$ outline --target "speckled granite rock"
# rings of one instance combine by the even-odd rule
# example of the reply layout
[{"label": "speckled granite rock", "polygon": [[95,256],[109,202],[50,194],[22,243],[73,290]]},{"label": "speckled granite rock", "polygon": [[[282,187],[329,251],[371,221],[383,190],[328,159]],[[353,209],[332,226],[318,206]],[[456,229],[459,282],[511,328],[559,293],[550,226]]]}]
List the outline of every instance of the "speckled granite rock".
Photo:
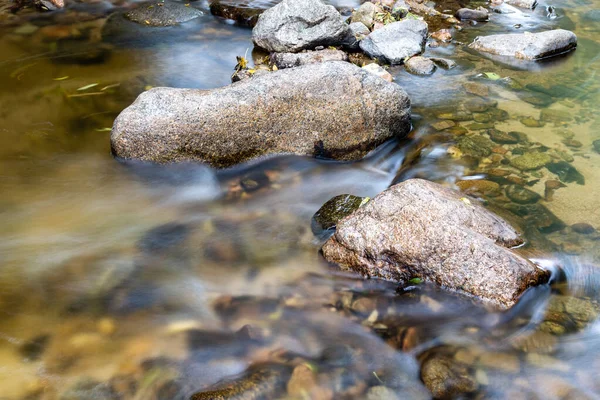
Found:
[{"label": "speckled granite rock", "polygon": [[325,50],[303,52],[299,53],[270,53],[270,61],[280,69],[289,68],[305,65],[330,61],[348,61],[348,55],[343,51],[335,49],[323,49]]},{"label": "speckled granite rock", "polygon": [[514,57],[519,59],[532,60],[540,59],[564,53],[577,47],[577,36],[572,32],[561,29],[535,33],[509,34],[503,34],[478,37],[469,45],[470,48],[484,53],[488,53],[493,55]]},{"label": "speckled granite rock", "polygon": [[336,233],[324,244],[323,253],[327,260],[367,276],[402,282],[406,282],[415,277],[438,284],[448,289],[476,297],[502,308],[508,308],[515,304],[522,293],[530,286],[547,282],[549,273],[508,249],[522,243],[520,236],[509,224],[473,200],[468,200],[458,192],[424,180],[412,179],[391,187],[377,196],[352,214],[338,222]]},{"label": "speckled granite rock", "polygon": [[427,23],[419,20],[408,19],[402,21],[390,23],[382,28],[375,30],[360,42],[360,47],[369,57],[378,59],[391,64],[400,64],[407,58],[421,53],[427,36],[428,28]]},{"label": "speckled granite rock", "polygon": [[276,71],[244,80],[228,86],[211,90],[156,88],[141,94],[135,102],[118,116],[114,124],[111,137],[112,150],[115,155],[124,159],[136,159],[162,163],[182,161],[201,161],[222,168],[246,161],[274,154],[294,154],[346,160],[360,159],[376,146],[393,137],[406,135],[410,129],[410,100],[400,86],[387,82],[348,62],[332,61]]}]

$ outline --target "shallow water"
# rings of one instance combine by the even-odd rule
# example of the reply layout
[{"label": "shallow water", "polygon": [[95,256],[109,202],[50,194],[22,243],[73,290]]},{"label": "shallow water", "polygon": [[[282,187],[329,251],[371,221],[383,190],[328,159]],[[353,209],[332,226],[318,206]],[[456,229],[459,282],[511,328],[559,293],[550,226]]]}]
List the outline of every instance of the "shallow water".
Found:
[{"label": "shallow water", "polygon": [[[409,138],[383,145],[362,162],[342,163],[296,157],[281,157],[220,172],[201,165],[157,166],[118,162],[110,155],[109,130],[116,115],[143,91],[156,86],[211,88],[228,84],[238,56],[253,53],[249,30],[213,19],[204,3],[191,3],[207,14],[176,29],[123,25],[118,13],[130,5],[78,4],[63,12],[39,16],[38,12],[5,13],[6,4],[0,5],[0,263],[0,399],[183,399],[239,374],[263,398],[365,398],[370,387],[385,385],[406,398],[430,398],[420,379],[420,370],[450,364],[455,379],[471,387],[472,398],[582,399],[600,397],[598,382],[600,327],[598,323],[599,233],[584,233],[571,225],[584,222],[600,229],[599,175],[600,157],[591,144],[600,138],[599,102],[600,98],[598,24],[581,18],[597,2],[553,1],[558,18],[548,19],[544,0],[534,11],[494,15],[494,22],[466,27],[454,39],[465,44],[481,33],[560,27],[576,31],[580,47],[568,55],[540,64],[510,65],[472,53],[458,43],[427,49],[426,54],[453,58],[459,66],[426,78],[411,76],[398,66],[389,70],[412,97],[414,130]],[[310,218],[327,199],[342,193],[373,197],[392,183],[416,176],[451,185],[468,178],[475,184],[458,184],[525,230],[529,243],[522,251],[555,271],[552,285],[531,290],[513,310],[501,313],[427,285],[405,288],[344,273],[325,263],[318,254],[320,243],[310,232]],[[522,131],[530,140],[499,146],[478,157],[466,155],[463,128],[437,129],[434,125],[478,97],[466,88],[498,103],[471,116],[502,131]],[[546,168],[524,174],[506,164],[521,148],[539,150],[575,167],[586,179],[583,185],[562,176],[564,186],[547,191],[545,183],[562,177]],[[557,216],[555,221],[524,214],[503,194],[506,184],[518,182],[542,196],[540,203]],[[457,122],[472,135],[488,135],[470,120]],[[541,127],[524,126],[526,117],[544,123]],[[314,381],[297,379],[305,368]],[[286,383],[293,368],[296,384]],[[457,6],[440,3],[439,10]]]}]

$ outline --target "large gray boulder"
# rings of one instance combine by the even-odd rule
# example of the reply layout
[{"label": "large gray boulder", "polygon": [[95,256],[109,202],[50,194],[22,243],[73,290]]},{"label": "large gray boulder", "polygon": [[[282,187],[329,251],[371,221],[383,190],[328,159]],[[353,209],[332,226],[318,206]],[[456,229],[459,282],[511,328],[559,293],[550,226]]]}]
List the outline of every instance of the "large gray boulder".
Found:
[{"label": "large gray boulder", "polygon": [[469,200],[460,193],[428,181],[417,179],[412,179],[391,187],[377,196],[352,214],[338,222],[336,233],[324,244],[323,253],[327,260],[370,277],[376,277],[405,283],[416,277],[442,286],[448,289],[476,297],[502,308],[512,307],[527,287],[548,281],[548,273],[509,249],[524,242],[509,224],[480,205],[474,200]]},{"label": "large gray boulder", "polygon": [[406,135],[410,129],[410,102],[408,96],[398,85],[387,82],[347,62],[334,61],[275,71],[238,82],[228,86],[211,90],[156,88],[141,94],[136,101],[117,117],[112,130],[111,143],[114,155],[127,159],[136,159],[162,163],[178,161],[201,161],[216,167],[228,167],[241,162],[274,154],[282,153],[324,157],[342,160],[358,160],[389,138]]},{"label": "large gray boulder", "polygon": [[401,64],[407,58],[421,53],[426,40],[428,28],[427,23],[419,20],[409,19],[397,22],[394,22],[372,32],[364,39],[360,43],[360,48],[368,55],[381,61],[393,64]]},{"label": "large gray boulder", "polygon": [[507,56],[527,60],[536,60],[564,53],[577,47],[577,36],[572,32],[561,29],[547,31],[537,33],[505,34],[493,35],[482,37],[477,37],[469,47],[480,52],[501,56]]},{"label": "large gray boulder", "polygon": [[343,44],[350,34],[349,27],[343,20],[339,12],[332,5],[326,5],[319,0],[283,0],[281,3],[265,11],[259,18],[252,32],[252,37],[254,44],[270,52],[296,52],[306,49],[312,49],[318,46],[334,46]]}]

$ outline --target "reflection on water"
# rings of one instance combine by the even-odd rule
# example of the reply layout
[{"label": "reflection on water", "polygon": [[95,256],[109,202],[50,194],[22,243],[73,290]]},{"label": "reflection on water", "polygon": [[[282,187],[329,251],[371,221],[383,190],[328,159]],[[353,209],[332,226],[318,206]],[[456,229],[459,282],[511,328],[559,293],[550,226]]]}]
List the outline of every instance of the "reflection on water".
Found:
[{"label": "reflection on water", "polygon": [[[557,26],[577,31],[580,41],[576,52],[544,65],[510,65],[473,54],[457,43],[428,48],[428,54],[454,59],[459,66],[427,78],[412,77],[399,67],[390,70],[414,99],[414,130],[409,139],[384,145],[364,161],[348,164],[294,157],[282,157],[221,172],[196,164],[165,166],[118,162],[110,156],[109,129],[115,116],[141,92],[156,85],[209,88],[228,84],[238,55],[251,53],[250,31],[214,20],[209,13],[180,27],[148,28],[125,21],[118,13],[132,5],[76,4],[65,12],[42,15],[31,11],[9,14],[0,5],[0,192],[0,315],[0,397],[10,399],[155,399],[260,398],[431,398],[423,383],[439,398],[452,398],[464,393],[473,398],[578,399],[600,397],[597,377],[600,330],[598,314],[600,215],[597,198],[600,157],[592,143],[600,138],[597,24],[586,18],[586,2],[554,2],[556,18],[548,18],[545,3],[529,13],[505,5],[492,23],[464,28],[454,39],[465,44],[480,32],[515,31]],[[520,251],[554,269],[552,285],[530,290],[515,308],[503,314],[426,284],[404,287],[343,273],[324,263],[317,252],[320,244],[310,231],[310,217],[327,199],[342,193],[373,197],[392,183],[417,176],[453,185],[481,199],[525,231],[530,243]],[[518,168],[532,159],[548,158],[545,168]],[[207,13],[207,3],[192,4]]]}]

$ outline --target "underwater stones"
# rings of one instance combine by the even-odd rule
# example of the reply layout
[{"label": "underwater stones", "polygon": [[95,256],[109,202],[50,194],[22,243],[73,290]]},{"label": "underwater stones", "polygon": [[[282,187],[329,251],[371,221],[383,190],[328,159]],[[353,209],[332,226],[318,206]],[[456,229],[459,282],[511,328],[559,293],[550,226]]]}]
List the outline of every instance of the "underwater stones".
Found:
[{"label": "underwater stones", "polygon": [[439,399],[448,399],[457,398],[475,392],[479,386],[474,376],[470,371],[468,365],[459,362],[446,355],[437,354],[426,359],[423,363],[421,369],[421,377],[426,386],[431,392],[434,398]]},{"label": "underwater stones", "polygon": [[534,203],[540,200],[541,196],[535,192],[516,184],[512,184],[507,186],[505,190],[506,196],[513,201],[520,204],[525,204]]},{"label": "underwater stones", "polygon": [[536,127],[542,127],[545,125],[545,121],[537,120],[531,117],[525,117],[520,119],[520,122],[524,125],[531,128]]},{"label": "underwater stones", "polygon": [[453,68],[457,65],[455,61],[443,58],[433,57],[429,59],[434,62],[436,66],[448,70]]},{"label": "underwater stones", "polygon": [[399,282],[406,282],[415,277],[438,284],[445,288],[475,297],[502,308],[508,308],[515,304],[521,294],[527,287],[548,281],[548,273],[508,249],[523,242],[518,233],[503,220],[490,212],[474,200],[466,199],[461,193],[421,179],[411,179],[389,188],[337,224],[336,232],[324,245],[322,251],[326,260],[369,277],[376,277]]},{"label": "underwater stones", "polygon": [[185,4],[173,1],[165,1],[163,2],[156,2],[142,3],[132,10],[124,14],[125,18],[138,24],[156,27],[163,27],[175,25],[189,21],[203,15],[203,12],[192,7],[186,7]]},{"label": "underwater stones", "polygon": [[590,322],[595,320],[598,316],[600,311],[598,305],[593,303],[589,300],[575,297],[559,295],[555,295],[551,297],[547,307],[547,313],[552,314],[558,314],[565,313],[573,319],[574,319],[578,326],[578,328],[582,328]]},{"label": "underwater stones", "polygon": [[252,39],[256,46],[271,52],[296,52],[306,49],[313,49],[318,46],[329,46],[342,45],[350,33],[348,25],[343,21],[339,12],[332,5],[326,5],[319,0],[283,0],[281,3],[265,11],[259,18],[252,32]]},{"label": "underwater stones", "polygon": [[489,88],[485,85],[480,83],[474,82],[467,82],[462,85],[467,93],[479,96],[485,98],[489,95]]},{"label": "underwater stones", "polygon": [[374,386],[369,389],[366,394],[366,400],[401,400],[402,396],[401,398],[394,390],[384,386]]},{"label": "underwater stones", "polygon": [[535,33],[503,34],[477,37],[468,47],[480,52],[487,53],[494,55],[514,57],[519,59],[530,60],[540,59],[560,54],[571,50],[577,46],[577,36],[572,32],[561,29]]},{"label": "underwater stones", "polygon": [[557,175],[560,181],[567,183],[575,182],[580,185],[585,185],[585,178],[577,169],[567,162],[563,161],[559,161],[546,165],[546,166],[549,171]]},{"label": "underwater stones", "polygon": [[431,38],[444,42],[450,42],[452,39],[452,34],[450,30],[451,29],[441,29],[437,31],[430,34]]},{"label": "underwater stones", "polygon": [[343,194],[334,197],[326,202],[313,216],[311,222],[311,229],[315,235],[319,235],[323,232],[335,228],[338,221],[349,215],[356,210],[362,205],[366,203],[369,199],[348,194]]},{"label": "underwater stones", "polygon": [[481,179],[471,179],[469,180],[458,181],[456,184],[462,191],[471,194],[479,194],[491,196],[497,196],[500,192],[500,187],[498,183],[492,181]]},{"label": "underwater stones", "polygon": [[465,20],[470,20],[482,22],[489,20],[489,13],[484,7],[480,7],[477,9],[461,8],[455,13],[455,17],[462,21]]},{"label": "underwater stones", "polygon": [[340,50],[334,49],[322,49],[324,50],[313,51],[309,51],[298,53],[271,53],[270,58],[271,62],[276,65],[278,69],[290,68],[309,64],[320,63],[330,61],[347,61],[348,57],[346,53]]},{"label": "underwater stones", "polygon": [[370,57],[392,64],[400,64],[407,58],[421,53],[424,45],[427,34],[427,25],[424,21],[410,19],[391,23],[370,33],[367,37],[360,42],[360,48]]},{"label": "underwater stones", "polygon": [[513,132],[505,132],[495,129],[491,129],[487,131],[487,132],[491,140],[497,143],[504,144],[515,144],[520,141],[520,137],[517,133]]},{"label": "underwater stones", "polygon": [[505,0],[505,3],[513,6],[518,7],[529,9],[534,9],[537,4],[537,0]]},{"label": "underwater stones", "polygon": [[571,225],[571,229],[575,232],[577,233],[586,235],[591,234],[596,232],[596,230],[591,224],[583,222],[582,222]]},{"label": "underwater stones", "polygon": [[469,99],[464,103],[464,107],[470,112],[475,112],[480,113],[488,111],[489,109],[497,106],[497,101],[484,98],[477,97]]},{"label": "underwater stones", "polygon": [[260,1],[248,0],[212,0],[210,3],[210,10],[213,15],[229,20],[233,21],[238,25],[251,27],[255,26],[259,16],[261,14],[267,9],[271,8],[279,2],[275,0]]},{"label": "underwater stones", "polygon": [[410,130],[410,99],[398,85],[387,82],[349,63],[334,61],[281,70],[247,79],[225,87],[209,90],[157,88],[142,93],[133,104],[124,110],[115,120],[111,137],[113,154],[124,159],[135,159],[162,163],[188,161],[205,162],[215,167],[222,168],[246,161],[275,154],[292,154],[316,156],[342,160],[358,160],[387,139],[405,136]]},{"label": "underwater stones", "polygon": [[600,153],[600,138],[599,140],[595,140],[592,144],[594,149],[597,153]]},{"label": "underwater stones", "polygon": [[406,71],[412,74],[417,75],[430,75],[435,72],[436,66],[434,62],[430,59],[420,56],[412,57],[405,61],[405,67]]},{"label": "underwater stones", "polygon": [[476,157],[486,157],[490,155],[493,149],[496,145],[489,139],[483,136],[477,135],[473,135],[469,136],[462,136],[457,139],[457,146],[461,151],[465,155]]},{"label": "underwater stones", "polygon": [[546,153],[536,152],[528,152],[524,154],[510,159],[510,164],[514,167],[520,170],[525,171],[534,170],[539,169],[552,162],[552,157]]}]

